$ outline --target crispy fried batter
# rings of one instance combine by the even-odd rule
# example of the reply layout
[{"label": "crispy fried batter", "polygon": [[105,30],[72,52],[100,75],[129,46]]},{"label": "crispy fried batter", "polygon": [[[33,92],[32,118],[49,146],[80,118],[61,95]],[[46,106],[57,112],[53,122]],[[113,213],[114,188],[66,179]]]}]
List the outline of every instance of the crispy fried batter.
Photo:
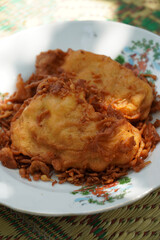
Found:
[{"label": "crispy fried batter", "polygon": [[153,96],[152,89],[147,82],[143,81],[139,77],[135,75],[133,71],[125,67],[114,61],[110,58],[102,55],[99,55],[85,51],[80,50],[78,51],[74,51],[70,49],[66,52],[61,52],[63,51],[57,49],[57,50],[45,52],[41,53],[37,58],[36,65],[36,75],[58,75],[62,72],[66,72],[74,82],[78,79],[83,79],[87,81],[90,86],[96,86],[100,91],[104,93],[105,97],[102,100],[105,106],[112,105],[112,107],[122,112],[126,118],[131,119],[138,119],[142,120],[147,118],[153,100]]},{"label": "crispy fried batter", "polygon": [[[78,185],[85,184],[89,185],[96,184],[106,184],[114,182],[116,179],[127,174],[130,169],[139,171],[151,162],[143,160],[147,158],[149,152],[153,150],[160,139],[155,127],[159,127],[160,119],[153,124],[148,122],[151,116],[147,118],[149,112],[155,112],[160,110],[160,106],[157,93],[154,85],[147,82],[146,75],[141,75],[139,79],[134,73],[137,67],[126,63],[125,65],[129,70],[107,57],[98,55],[83,51],[76,51],[70,50],[66,53],[60,50],[50,51],[42,53],[37,57],[36,70],[36,74],[32,74],[28,81],[24,82],[20,74],[18,75],[17,90],[9,99],[0,101],[0,160],[5,167],[12,168],[19,168],[20,177],[26,178],[31,181],[30,175],[32,175],[34,180],[52,181],[54,186],[56,182],[51,179],[53,169],[58,173],[59,183],[69,182]],[[125,119],[138,120],[130,123]]]},{"label": "crispy fried batter", "polygon": [[[123,165],[128,163],[136,157],[141,141],[141,136],[139,131],[135,128],[118,112],[109,106],[105,114],[101,113],[95,111],[92,105],[88,104],[85,99],[85,92],[69,81],[64,81],[55,77],[50,77],[46,79],[38,86],[37,93],[17,119],[11,123],[11,132],[12,146],[25,155],[32,157],[41,156],[41,161],[45,163],[53,166],[56,171],[64,171],[71,167],[75,168],[88,169],[99,172],[104,170],[110,165]],[[30,168],[32,169],[32,165],[37,161],[33,161]]]},{"label": "crispy fried batter", "polygon": [[13,153],[10,148],[6,147],[2,149],[1,149],[0,153],[0,157],[2,164],[8,168],[15,169],[17,168],[17,164],[14,158]]}]

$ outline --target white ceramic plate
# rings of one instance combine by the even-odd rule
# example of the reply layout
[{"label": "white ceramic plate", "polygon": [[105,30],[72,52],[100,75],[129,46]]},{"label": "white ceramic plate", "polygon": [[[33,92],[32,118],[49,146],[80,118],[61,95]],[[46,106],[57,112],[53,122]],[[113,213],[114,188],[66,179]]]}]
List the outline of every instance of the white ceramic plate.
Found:
[{"label": "white ceramic plate", "polygon": [[[150,71],[158,76],[158,80],[156,81],[157,89],[160,93],[160,37],[147,31],[120,23],[112,22],[84,21],[86,22],[65,22],[34,28],[0,40],[0,92],[8,92],[12,93],[15,89],[16,78],[17,74],[21,73],[25,80],[34,72],[34,64],[36,55],[42,51],[59,48],[63,50],[70,48],[75,50],[82,49],[110,56],[114,59],[121,54],[121,58],[133,64],[137,64],[142,72]],[[95,194],[99,189],[95,187],[92,189],[84,189],[74,192],[80,188],[69,184],[56,185],[52,187],[50,182],[30,182],[24,179],[19,176],[18,170],[10,170],[4,167],[0,163],[0,203],[13,209],[27,213],[48,216],[76,215],[81,214],[91,214],[106,211],[129,204],[141,198],[151,191],[160,186],[160,158],[159,160],[160,145],[157,146],[154,152],[147,158],[153,162],[148,166],[138,173],[132,172],[125,178],[108,187],[103,187],[104,194],[108,193],[108,200],[102,196],[98,198]]]}]

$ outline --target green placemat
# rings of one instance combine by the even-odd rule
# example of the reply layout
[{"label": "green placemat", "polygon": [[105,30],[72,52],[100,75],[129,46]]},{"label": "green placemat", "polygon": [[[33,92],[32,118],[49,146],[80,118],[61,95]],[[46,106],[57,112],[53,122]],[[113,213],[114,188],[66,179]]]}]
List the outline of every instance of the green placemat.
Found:
[{"label": "green placemat", "polygon": [[[59,217],[40,217],[19,213],[0,205],[0,240],[34,240],[43,239],[49,240],[53,239],[78,240],[98,240],[102,239],[107,240],[160,240],[160,188],[131,205],[114,210],[105,213],[87,216]],[[60,20],[111,20],[118,21],[137,26],[147,29],[155,33],[160,34],[160,0],[70,0],[18,0],[0,0],[0,37],[8,36],[16,32],[27,28]]]}]

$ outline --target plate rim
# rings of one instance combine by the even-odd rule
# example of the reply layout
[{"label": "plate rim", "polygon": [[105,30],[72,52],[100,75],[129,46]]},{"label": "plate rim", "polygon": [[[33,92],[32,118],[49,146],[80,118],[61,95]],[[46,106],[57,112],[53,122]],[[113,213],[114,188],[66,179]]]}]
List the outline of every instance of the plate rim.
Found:
[{"label": "plate rim", "polygon": [[[16,208],[8,204],[5,204],[0,202],[0,205],[13,209],[13,210],[27,214],[35,215],[40,216],[66,216],[85,215],[87,214],[88,215],[106,212],[109,211],[114,210],[121,207],[129,205],[141,199],[146,196],[146,195],[159,188],[160,186],[160,182],[159,185],[155,186],[156,187],[151,187],[146,191],[140,195],[139,195],[133,199],[128,200],[127,202],[123,202],[118,204],[115,206],[111,206],[109,207],[104,205],[104,208],[95,210],[90,210],[87,212],[81,212],[81,211],[77,213],[71,213],[67,212],[62,214],[63,213],[51,213],[37,212],[29,210],[25,210],[20,208]],[[5,41],[6,39],[12,41],[12,38],[18,37],[18,36],[28,32],[34,31],[34,29],[42,29],[47,27],[51,27],[52,29],[55,25],[59,24],[70,23],[75,24],[96,23],[101,24],[101,23],[105,24],[109,24],[109,23],[117,25],[117,24],[124,25],[124,27],[135,29],[137,29],[141,31],[151,35],[153,38],[158,37],[160,41],[160,36],[145,29],[135,26],[119,22],[107,20],[106,21],[102,20],[90,20],[76,21],[72,21],[68,20],[70,21],[57,21],[53,23],[45,24],[37,26],[32,27],[27,29],[21,30],[9,36],[3,37],[0,41],[1,42]]]}]

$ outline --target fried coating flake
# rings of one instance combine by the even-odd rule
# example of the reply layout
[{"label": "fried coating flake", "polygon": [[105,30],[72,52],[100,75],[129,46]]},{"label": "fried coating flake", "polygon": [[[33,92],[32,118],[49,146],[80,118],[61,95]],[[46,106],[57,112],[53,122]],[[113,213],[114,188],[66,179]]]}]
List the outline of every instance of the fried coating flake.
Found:
[{"label": "fried coating flake", "polygon": [[58,75],[62,73],[62,72],[66,72],[74,82],[78,79],[83,79],[87,81],[90,86],[95,86],[102,92],[105,97],[101,100],[105,106],[111,105],[115,109],[120,110],[127,119],[131,119],[142,120],[146,119],[149,113],[150,109],[153,99],[153,94],[152,89],[149,84],[141,79],[131,70],[121,65],[109,57],[101,55],[96,54],[82,50],[74,51],[70,49],[66,53],[59,49],[51,51],[41,53],[37,58],[36,65],[36,75]]},{"label": "fried coating flake", "polygon": [[105,170],[110,165],[125,165],[135,159],[141,142],[141,135],[138,129],[134,127],[124,118],[120,112],[115,110],[109,105],[105,113],[96,112],[93,106],[86,101],[86,94],[83,89],[79,88],[72,81],[61,78],[52,77],[48,77],[39,84],[36,95],[31,100],[26,103],[24,101],[25,107],[20,109],[20,113],[13,120],[11,124],[11,132],[12,148],[27,156],[34,158],[40,157],[42,162],[46,163],[48,165],[52,165],[55,170],[60,171],[64,171],[70,168],[89,169],[98,172]]}]

